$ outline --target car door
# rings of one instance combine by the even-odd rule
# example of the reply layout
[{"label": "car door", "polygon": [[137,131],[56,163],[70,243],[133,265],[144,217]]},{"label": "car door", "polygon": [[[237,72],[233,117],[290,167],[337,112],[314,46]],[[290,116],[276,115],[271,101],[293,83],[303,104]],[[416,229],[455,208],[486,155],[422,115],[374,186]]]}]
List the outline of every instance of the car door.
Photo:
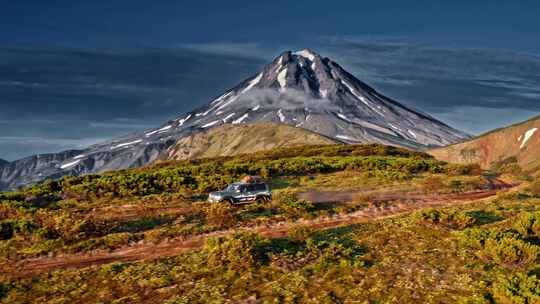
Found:
[{"label": "car door", "polygon": [[247,199],[248,192],[247,191],[247,186],[245,185],[240,185],[238,188],[238,194],[236,195],[236,199],[237,203],[245,203]]},{"label": "car door", "polygon": [[254,201],[256,198],[256,188],[254,184],[249,184],[251,185],[247,185],[246,201],[249,202]]}]

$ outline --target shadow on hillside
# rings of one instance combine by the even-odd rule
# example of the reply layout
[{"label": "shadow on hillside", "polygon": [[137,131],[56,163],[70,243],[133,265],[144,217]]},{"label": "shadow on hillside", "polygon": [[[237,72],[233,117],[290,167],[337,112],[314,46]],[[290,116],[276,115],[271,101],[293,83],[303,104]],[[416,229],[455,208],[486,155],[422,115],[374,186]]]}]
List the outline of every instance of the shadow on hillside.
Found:
[{"label": "shadow on hillside", "polygon": [[492,223],[504,220],[505,219],[503,216],[490,212],[482,210],[476,210],[478,211],[473,211],[467,212],[467,215],[471,216],[475,218],[478,225],[483,225]]}]

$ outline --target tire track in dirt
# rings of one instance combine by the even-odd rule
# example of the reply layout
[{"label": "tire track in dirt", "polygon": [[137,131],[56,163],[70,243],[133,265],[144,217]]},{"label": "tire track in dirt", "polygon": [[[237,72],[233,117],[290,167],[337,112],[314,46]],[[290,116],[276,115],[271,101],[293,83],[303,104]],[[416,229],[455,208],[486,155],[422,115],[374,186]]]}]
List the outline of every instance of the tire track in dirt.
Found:
[{"label": "tire track in dirt", "polygon": [[[250,227],[243,227],[184,238],[174,238],[156,244],[150,243],[137,244],[110,252],[99,252],[92,254],[61,255],[53,257],[43,257],[27,259],[11,265],[0,265],[3,273],[0,277],[7,278],[21,278],[61,269],[72,268],[80,268],[117,262],[149,261],[164,257],[174,256],[186,251],[199,249],[203,247],[205,240],[209,237],[213,237],[230,235],[236,232],[245,231],[255,232],[266,238],[277,238],[286,236],[289,230],[294,227],[302,226],[314,229],[327,229],[403,215],[421,209],[433,207],[446,207],[467,204],[491,198],[503,189],[492,189],[455,194],[441,195],[424,195],[414,194],[415,203],[399,203],[395,205],[386,207],[376,206],[346,214],[329,217],[321,217],[310,220],[301,220],[294,222],[282,222],[266,226]],[[408,196],[402,196],[398,200],[407,201]],[[377,200],[381,200],[386,197],[378,197]]]}]

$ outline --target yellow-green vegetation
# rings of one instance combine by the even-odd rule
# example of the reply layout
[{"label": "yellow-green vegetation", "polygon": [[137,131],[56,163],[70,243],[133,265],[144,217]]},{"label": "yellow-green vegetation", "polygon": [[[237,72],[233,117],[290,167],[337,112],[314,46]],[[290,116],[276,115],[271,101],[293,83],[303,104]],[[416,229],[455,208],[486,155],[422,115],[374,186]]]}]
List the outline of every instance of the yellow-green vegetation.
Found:
[{"label": "yellow-green vegetation", "polygon": [[[265,303],[457,303],[489,303],[495,301],[511,303],[534,303],[538,298],[537,264],[540,200],[534,182],[519,192],[498,195],[498,199],[450,208],[422,210],[409,215],[324,230],[297,225],[284,236],[269,238],[246,232],[207,239],[203,248],[156,260],[127,263],[113,263],[79,269],[61,269],[52,272],[18,278],[0,273],[0,302],[7,303],[218,303],[250,301]],[[370,206],[370,194],[398,190],[419,193],[452,193],[484,188],[489,182],[474,165],[452,165],[435,160],[426,154],[377,145],[336,145],[279,149],[247,155],[190,161],[160,163],[150,167],[48,181],[21,191],[0,194],[0,267],[8,268],[29,258],[114,250],[136,244],[158,244],[174,238],[185,238],[211,232],[288,222],[295,223],[354,212]],[[274,187],[273,202],[234,206],[204,202],[205,192],[220,188],[246,174],[263,175]],[[336,190],[342,188],[350,190],[369,190],[369,195],[355,197],[355,201],[329,204],[309,202],[298,194],[307,190]]]},{"label": "yellow-green vegetation", "polygon": [[229,156],[267,150],[271,149],[311,145],[332,145],[338,143],[337,141],[314,132],[304,129],[284,124],[274,123],[256,123],[254,124],[227,124],[185,137],[181,139],[173,146],[169,149],[164,157],[168,160],[179,160],[225,156]]},{"label": "yellow-green vegetation", "polygon": [[[304,228],[294,228],[285,238],[265,239],[254,234],[246,233],[208,239],[204,249],[150,262],[118,263],[77,270],[63,270],[30,278],[5,281],[2,286],[4,302],[42,302],[67,303],[100,302],[131,303],[135,302],[156,303],[222,303],[249,299],[271,302],[344,303],[357,301],[370,303],[537,303],[540,299],[538,272],[538,238],[534,228],[540,211],[540,200],[526,195],[510,199],[502,197],[492,202],[483,202],[456,208],[433,210],[396,218],[320,231]],[[449,225],[443,219],[469,219],[466,225]]]}]

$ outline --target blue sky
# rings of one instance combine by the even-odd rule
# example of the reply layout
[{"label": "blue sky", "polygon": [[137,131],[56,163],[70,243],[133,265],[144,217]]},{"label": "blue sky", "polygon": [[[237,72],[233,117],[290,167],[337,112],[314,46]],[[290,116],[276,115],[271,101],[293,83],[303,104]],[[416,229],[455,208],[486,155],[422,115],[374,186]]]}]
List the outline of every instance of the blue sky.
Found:
[{"label": "blue sky", "polygon": [[355,75],[383,93],[408,105],[419,108],[456,127],[475,134],[528,118],[540,112],[540,4],[536,1],[193,1],[39,1],[19,0],[2,3],[0,16],[0,157],[10,160],[36,153],[81,147],[113,137],[158,125],[208,101],[252,74],[284,50],[309,47],[333,59]]}]

